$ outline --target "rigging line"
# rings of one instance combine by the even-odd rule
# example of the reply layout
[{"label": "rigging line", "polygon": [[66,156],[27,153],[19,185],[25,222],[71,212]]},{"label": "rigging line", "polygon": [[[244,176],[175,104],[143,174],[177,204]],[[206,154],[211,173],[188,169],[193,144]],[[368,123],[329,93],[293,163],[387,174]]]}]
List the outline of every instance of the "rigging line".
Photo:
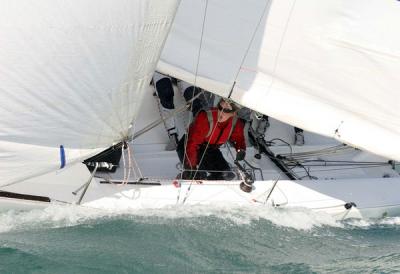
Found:
[{"label": "rigging line", "polygon": [[203,19],[202,26],[200,41],[198,53],[197,60],[196,68],[195,73],[194,85],[195,87],[197,82],[198,70],[200,61],[200,57],[202,48],[203,42],[204,31],[206,18],[208,7],[208,0],[206,0],[206,4],[205,6]]},{"label": "rigging line", "polygon": [[188,109],[189,105],[192,101],[198,97],[199,96],[195,96],[195,97],[191,99],[194,99],[187,102],[189,103],[182,106],[173,112],[168,115],[164,117],[162,117],[152,122],[143,128],[127,139],[128,142],[132,141],[139,137],[150,130],[154,128],[165,121],[166,120]]},{"label": "rigging line", "polygon": [[324,156],[329,156],[331,155],[335,156],[339,154],[339,152],[324,152],[326,153],[320,152],[322,153],[317,153],[308,155],[300,156],[294,156],[277,154],[277,157],[288,160],[294,160],[305,161],[309,159],[315,159],[315,157]]},{"label": "rigging line", "polygon": [[[133,141],[131,139],[130,141],[130,136],[135,136],[136,129],[138,117],[138,111],[136,111],[136,114],[131,122],[131,128],[129,133],[129,129],[128,130],[127,137],[126,135],[125,142]],[[139,103],[139,100],[135,100],[135,110],[136,108],[137,110],[140,109],[136,107]],[[166,119],[162,121],[165,123],[165,122]],[[150,79],[152,79],[151,76]],[[145,90],[144,92],[146,92]],[[155,86],[154,87],[155,89]],[[147,90],[147,87],[146,88]],[[130,133],[131,132],[131,135]]]},{"label": "rigging line", "polygon": [[[355,169],[372,168],[381,168],[382,166],[383,165],[378,165],[376,166],[365,166],[355,167],[336,169],[323,169],[311,170],[311,172],[328,172],[332,171],[351,170]],[[284,174],[286,177],[286,173],[281,171],[269,171],[267,170],[263,172],[269,174],[274,174],[281,175],[281,179]],[[303,170],[304,168],[303,166],[302,170],[296,171],[296,173],[307,173],[307,171]],[[203,170],[199,170],[199,171],[203,171]],[[208,171],[206,170],[204,170],[204,171]],[[294,166],[293,169],[295,168]],[[312,176],[311,173],[310,175]]]},{"label": "rigging line", "polygon": [[314,159],[308,159],[306,158],[302,160],[297,159],[293,158],[283,158],[282,160],[287,162],[290,163],[294,162],[295,163],[299,162],[306,163],[310,163],[310,165],[313,163],[325,163],[324,166],[327,166],[327,164],[338,165],[390,165],[390,163],[388,162],[378,162],[358,161],[352,161],[338,160],[334,160]]},{"label": "rigging line", "polygon": [[[206,18],[208,7],[208,0],[206,0],[204,11],[202,26],[198,52],[197,57],[197,61],[196,65],[194,82],[193,84],[192,97],[193,99],[196,88],[197,81],[198,71],[200,60],[201,50],[202,50],[204,31]],[[193,115],[188,117],[190,118],[189,119],[187,133],[187,137],[184,141],[184,156],[183,161],[184,161],[187,154],[187,144],[189,136],[190,126],[191,122],[192,124],[192,119],[194,119]],[[190,106],[191,114],[193,109],[193,104],[191,104]],[[183,171],[181,174],[181,180],[183,177]]]},{"label": "rigging line", "polygon": [[325,163],[325,165],[329,164],[336,165],[391,165],[387,162],[368,162],[356,161],[352,161],[326,160],[304,160],[301,162],[306,163]]},{"label": "rigging line", "polygon": [[[211,139],[212,135],[213,137],[214,132],[217,127],[219,122],[218,122],[220,114],[218,110],[217,117],[217,122],[216,122],[214,127],[209,137],[209,139],[207,143],[206,147],[203,152],[201,157],[197,168],[196,171],[195,176],[197,173],[197,172],[199,169],[204,158],[210,143]],[[222,134],[226,127],[230,124],[228,124],[225,128],[221,129],[221,131],[220,135]],[[232,123],[231,127],[233,127],[233,116],[232,119]],[[236,113],[235,115],[237,115]]]},{"label": "rigging line", "polygon": [[310,168],[321,167],[352,167],[350,166],[357,167],[375,167],[379,166],[383,167],[388,165],[386,164],[333,164],[329,165],[323,164],[316,165],[310,164],[293,163],[289,163],[288,166],[296,166],[300,165],[305,166]]},{"label": "rigging line", "polygon": [[[332,155],[335,156],[339,155],[340,152],[338,151],[333,151],[331,152],[327,152],[323,153],[323,152],[312,154],[301,156],[295,156],[291,157],[288,155],[289,156],[285,156],[278,154],[280,158],[290,160],[306,161],[306,160],[321,156],[328,156]],[[343,152],[342,154],[346,153],[347,152]]]},{"label": "rigging line", "polygon": [[122,145],[121,148],[122,159],[123,167],[122,166],[123,170],[123,180],[121,181],[125,182],[126,178],[126,162],[125,158],[124,145]]},{"label": "rigging line", "polygon": [[[374,166],[372,165],[370,166],[364,166],[352,167],[346,168],[328,169],[322,169],[312,170],[312,172],[326,172],[335,171],[350,170],[371,168],[380,168],[383,166],[381,165]],[[296,171],[296,173],[304,173],[304,171]]]},{"label": "rigging line", "polygon": [[[384,164],[374,165],[370,164],[372,165],[364,165],[353,167],[348,168],[332,169],[322,169],[312,170],[312,172],[321,172],[336,171],[347,170],[365,168],[376,168],[384,166]],[[295,166],[301,167],[305,170],[303,171],[296,171],[296,173],[306,173],[308,176],[313,177],[309,172],[311,171],[307,171],[304,166],[301,166],[301,164],[296,164],[296,162],[295,162],[290,169],[293,170],[297,167]],[[282,160],[282,159],[272,156],[271,155],[270,159]],[[287,164],[288,163],[285,163],[285,167]],[[285,175],[287,175],[286,172]]]},{"label": "rigging line", "polygon": [[[152,122],[131,136],[126,139],[126,142],[130,142],[134,140],[157,126],[162,123],[166,120],[188,109],[189,104],[199,97],[203,92],[204,91],[202,91],[194,97],[187,102],[187,103],[168,115],[164,117],[162,117]],[[104,157],[114,152],[113,150],[106,150],[92,157],[96,157],[93,159],[98,159],[102,157]],[[119,142],[113,146],[115,150],[120,148],[123,146],[123,142]]]},{"label": "rigging line", "polygon": [[231,150],[231,145],[229,143],[229,139],[228,142],[227,141],[226,146],[228,153],[231,157],[234,162],[235,158]]},{"label": "rigging line", "polygon": [[288,146],[290,150],[290,154],[288,155],[293,155],[293,150],[291,145],[287,142],[282,139],[279,138],[275,138],[270,140],[267,142],[272,142],[276,140],[280,141]]},{"label": "rigging line", "polygon": [[[206,146],[203,152],[198,165],[193,176],[185,195],[184,199],[183,199],[182,203],[183,205],[189,196],[189,193],[191,189],[193,182],[195,182],[195,176],[196,176],[198,172],[202,162],[205,156],[207,150],[209,146],[211,139],[212,135],[213,137],[214,132],[218,125],[219,115],[220,115],[218,110],[217,115],[217,121],[215,124],[214,128],[213,128]],[[185,148],[184,160],[187,155],[186,153],[186,149]],[[232,119],[232,127],[233,125],[233,117]],[[184,173],[181,173],[181,180],[182,178],[182,174]],[[222,129],[223,130],[226,128]],[[179,201],[179,196],[178,199]],[[237,115],[236,113],[235,115]]]},{"label": "rigging line", "polygon": [[[129,134],[129,128],[128,131],[127,135],[129,135],[125,138],[127,142],[129,140],[129,136],[135,134],[136,128],[138,117],[138,112],[136,112],[136,114],[130,124],[131,126],[130,130],[132,133],[133,134]],[[137,104],[136,102],[135,107]]]},{"label": "rigging line", "polygon": [[[134,164],[133,169],[134,172],[136,177],[143,178],[143,174],[137,161],[136,160],[135,156],[134,158],[134,153],[132,153],[132,159]],[[137,176],[136,171],[134,169],[136,166],[137,171],[139,175],[140,176]]]},{"label": "rigging line", "polygon": [[[214,128],[213,128],[206,146],[203,152],[198,165],[193,176],[191,181],[187,190],[184,198],[182,202],[183,205],[188,198],[193,182],[195,182],[195,176],[196,176],[198,172],[205,155],[211,140],[212,135],[213,137],[214,132],[218,125],[218,119],[219,113],[217,113],[217,121],[215,124]],[[187,155],[186,152],[186,145],[185,148],[184,160]],[[181,180],[182,178],[183,172],[182,174],[181,172]],[[188,138],[187,137],[185,141],[187,141]]]},{"label": "rigging line", "polygon": [[353,148],[348,146],[342,145],[337,145],[339,146],[334,146],[320,149],[316,150],[305,151],[301,152],[289,153],[280,153],[281,156],[301,156],[305,155],[305,156],[316,153],[327,152],[334,152],[342,150],[353,149]]},{"label": "rigging line", "polygon": [[164,117],[162,117],[152,122],[137,132],[132,136],[127,139],[128,142],[132,141],[148,131],[152,129],[162,123],[166,120],[184,111],[189,109],[190,104],[202,94],[205,92],[203,91],[202,91],[188,101],[187,102],[187,103],[168,115]]},{"label": "rigging line", "polygon": [[[388,164],[377,163],[379,164],[373,164],[373,163],[366,165],[367,164],[362,164],[354,166],[355,165],[349,164],[345,164],[339,165],[341,164],[335,165],[304,165],[298,162],[295,162],[291,164],[290,163],[286,163],[286,164],[294,173],[295,171],[293,170],[297,167],[300,167],[304,169],[304,170],[307,175],[299,178],[301,179],[305,177],[309,177],[311,179],[319,179],[316,177],[311,175],[310,170],[310,168],[315,167],[319,167],[323,166],[329,168],[327,167],[346,166],[352,166],[354,167],[346,168],[334,169],[330,168],[328,169],[312,170],[312,172],[323,172],[334,171],[339,170],[337,171],[345,170],[349,169],[349,170],[353,169],[364,168],[370,168],[381,167],[386,165]],[[303,173],[303,171],[296,171],[297,174],[298,173]]]},{"label": "rigging line", "polygon": [[[193,179],[191,183],[194,181],[195,176],[199,170],[199,169],[204,158],[210,143],[211,139],[212,135],[213,137],[214,132],[218,125],[219,116],[220,114],[218,110],[217,115],[217,123],[216,121],[215,126],[212,131],[210,135],[209,140],[204,150],[200,160],[197,168],[193,177]],[[225,129],[228,125],[225,128],[221,129],[221,131],[220,135],[222,134]],[[233,116],[232,119],[232,123],[231,127],[233,127]],[[218,139],[219,141],[219,137],[220,137],[219,135]],[[236,113],[235,116],[237,115]]]},{"label": "rigging line", "polygon": [[127,148],[128,160],[128,161],[127,178],[125,182],[125,184],[127,184],[130,178],[132,166],[131,153],[131,149],[129,145],[129,144],[126,143]]},{"label": "rigging line", "polygon": [[[297,166],[301,167],[302,168],[303,168],[307,175],[299,178],[301,179],[307,177],[312,180],[313,179],[318,179],[318,177],[314,176],[313,177],[310,173],[310,169],[308,167],[308,169],[304,166],[301,164],[299,162]],[[293,167],[292,171],[294,169]]]},{"label": "rigging line", "polygon": [[295,156],[290,156],[290,154],[274,154],[274,156],[276,159],[280,159],[283,161],[306,161],[311,158],[318,156],[326,156],[330,154],[335,154],[339,152],[340,151],[333,151],[329,152],[324,152],[326,153],[321,152],[307,155],[294,157]]},{"label": "rigging line", "polygon": [[230,98],[233,92],[234,87],[239,74],[244,63],[250,50],[251,46],[253,43],[255,37],[260,25],[261,25],[262,20],[264,17],[268,7],[270,6],[271,2],[271,0],[266,0],[266,1],[265,5],[258,22],[254,30],[251,38],[248,44],[247,48],[243,57],[240,64],[234,79],[234,82],[230,91],[228,98]]},{"label": "rigging line", "polygon": [[286,154],[276,154],[280,156],[279,157],[288,159],[299,160],[306,160],[314,157],[321,156],[326,156],[336,154],[336,155],[341,154],[347,153],[348,152],[342,149],[340,150],[336,150],[322,151],[313,153],[305,154],[292,154],[294,155]]}]

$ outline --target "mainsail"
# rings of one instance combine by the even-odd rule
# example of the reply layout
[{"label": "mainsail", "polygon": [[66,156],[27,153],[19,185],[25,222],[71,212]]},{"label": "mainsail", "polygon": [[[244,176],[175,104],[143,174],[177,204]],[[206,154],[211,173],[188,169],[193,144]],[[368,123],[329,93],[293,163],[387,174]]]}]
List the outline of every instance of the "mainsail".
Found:
[{"label": "mainsail", "polygon": [[78,1],[46,0],[36,1],[24,0],[14,1],[1,1],[0,17],[0,176],[2,185],[51,171],[73,162],[80,161],[127,137],[129,124],[136,118],[143,93],[146,91],[177,8],[178,0],[84,0]]},{"label": "mainsail", "polygon": [[229,96],[240,104],[301,128],[335,138],[340,141],[391,159],[400,160],[400,111],[400,73],[400,37],[398,27],[400,23],[400,2],[393,0],[324,0],[269,0],[209,0],[199,1],[183,0],[180,6],[158,66],[160,71],[196,84],[201,87],[222,96]]}]

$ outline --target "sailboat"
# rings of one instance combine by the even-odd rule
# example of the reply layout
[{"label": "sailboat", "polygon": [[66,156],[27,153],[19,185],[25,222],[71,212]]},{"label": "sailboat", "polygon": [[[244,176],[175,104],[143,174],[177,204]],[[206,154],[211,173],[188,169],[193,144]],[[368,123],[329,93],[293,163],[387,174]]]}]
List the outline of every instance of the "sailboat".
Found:
[{"label": "sailboat", "polygon": [[[398,82],[400,38],[397,34],[399,1],[301,1],[229,0],[181,1],[98,1],[86,0],[74,5],[55,0],[39,3],[9,3],[1,12],[0,30],[2,42],[0,48],[1,115],[0,156],[0,209],[22,209],[47,206],[51,204],[76,204],[81,206],[109,209],[155,208],[178,205],[206,205],[260,206],[285,208],[298,207],[329,214],[337,219],[400,216],[400,179],[395,160],[400,161],[400,148],[397,144],[400,134]],[[176,153],[164,151],[165,133],[160,124],[166,117],[160,118],[149,82],[156,69],[165,74],[178,78],[258,112],[273,118],[264,140],[248,148],[245,161],[237,161],[228,146],[222,149],[236,171],[237,177],[231,181],[185,180],[175,179],[181,168]],[[302,147],[293,145],[286,123],[306,130],[306,144]],[[104,161],[101,156],[121,153],[119,163]]]}]

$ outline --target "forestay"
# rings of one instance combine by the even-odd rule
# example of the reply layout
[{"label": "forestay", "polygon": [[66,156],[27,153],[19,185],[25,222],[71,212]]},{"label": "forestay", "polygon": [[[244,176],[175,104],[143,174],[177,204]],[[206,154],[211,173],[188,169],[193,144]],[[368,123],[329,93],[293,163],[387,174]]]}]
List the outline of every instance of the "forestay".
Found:
[{"label": "forestay", "polygon": [[86,158],[127,137],[129,124],[135,119],[142,96],[148,86],[167,34],[170,28],[178,4],[178,0],[86,0],[74,1],[52,0],[31,1],[27,0],[1,0],[0,16],[0,176],[2,185],[38,175]]},{"label": "forestay", "polygon": [[[400,37],[398,27],[400,23],[400,2],[395,0],[324,0],[281,0],[277,1],[255,0],[205,0],[201,1],[183,0],[178,10],[177,16],[158,65],[160,71],[191,82],[222,96],[229,96],[241,104],[301,128],[336,138],[340,141],[392,159],[400,160],[400,111],[400,73]],[[206,13],[202,43],[200,38],[205,9]]]}]

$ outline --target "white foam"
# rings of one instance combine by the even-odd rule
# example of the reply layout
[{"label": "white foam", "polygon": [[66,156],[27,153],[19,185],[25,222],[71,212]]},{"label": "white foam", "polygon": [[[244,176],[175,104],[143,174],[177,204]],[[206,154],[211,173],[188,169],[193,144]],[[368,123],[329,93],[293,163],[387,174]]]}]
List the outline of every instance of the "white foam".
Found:
[{"label": "white foam", "polygon": [[400,217],[387,217],[389,218],[385,218],[381,220],[380,220],[379,224],[386,225],[400,225]]},{"label": "white foam", "polygon": [[112,211],[100,210],[76,206],[50,206],[44,209],[20,212],[11,211],[0,213],[0,233],[11,231],[63,227],[73,226],[92,222],[104,218],[132,218],[142,222],[154,222],[154,217],[168,221],[172,219],[207,217],[212,216],[232,223],[236,225],[248,225],[255,221],[266,220],[280,227],[288,227],[300,230],[309,230],[316,227],[327,226],[342,227],[341,223],[337,222],[329,215],[322,213],[316,213],[306,209],[292,209],[286,208],[276,209],[263,206],[234,207],[230,206],[209,206],[205,205],[191,206],[184,206],[180,205],[159,209],[145,209]]},{"label": "white foam", "polygon": [[42,228],[60,227],[64,227],[76,225],[83,223],[88,220],[98,218],[105,216],[104,212],[87,208],[74,206],[57,206],[53,205],[43,209],[37,209],[29,211],[8,211],[0,213],[0,233],[11,231]]},{"label": "white foam", "polygon": [[275,225],[284,227],[288,227],[300,230],[308,230],[316,227],[320,227],[325,225],[338,227],[342,225],[331,216],[324,213],[317,213],[310,210],[298,208],[291,208],[279,209],[262,206],[240,206],[235,207],[229,206],[208,206],[202,205],[200,206],[177,206],[166,209],[150,210],[142,210],[135,213],[136,215],[147,216],[161,216],[164,218],[187,218],[212,216],[232,222],[237,225],[248,225],[255,221],[264,220],[270,221]]},{"label": "white foam", "polygon": [[400,224],[400,217],[385,217],[387,218],[379,219],[369,219],[349,220],[345,222],[346,226],[348,227],[348,226],[356,228],[365,228],[367,229],[374,226],[399,226]]},{"label": "white foam", "polygon": [[349,219],[351,220],[346,220],[345,223],[346,225],[359,228],[366,228],[370,227],[373,223],[372,221],[363,219]]}]

